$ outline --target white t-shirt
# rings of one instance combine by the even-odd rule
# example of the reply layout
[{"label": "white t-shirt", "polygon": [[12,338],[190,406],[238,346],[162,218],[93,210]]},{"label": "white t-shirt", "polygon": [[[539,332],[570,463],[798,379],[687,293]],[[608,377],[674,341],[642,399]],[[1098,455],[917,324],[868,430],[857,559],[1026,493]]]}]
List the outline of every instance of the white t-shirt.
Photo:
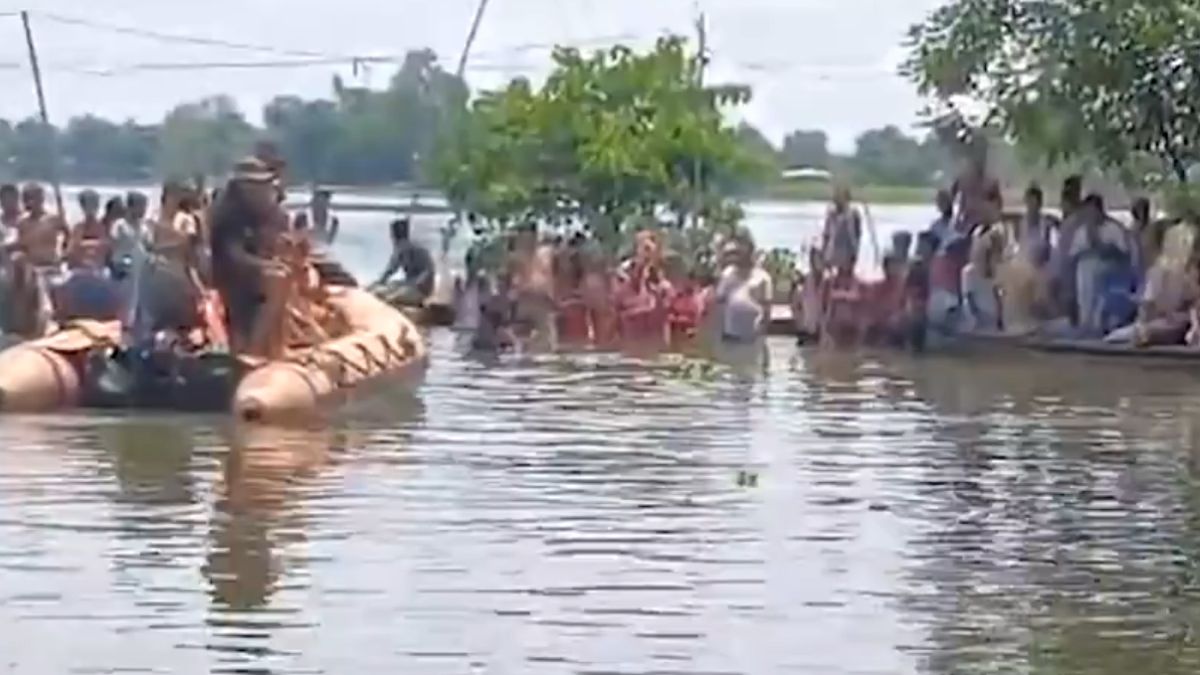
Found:
[{"label": "white t-shirt", "polygon": [[974,264],[969,264],[964,267],[961,278],[963,297],[969,324],[968,328],[972,330],[997,330],[1000,326],[1000,309],[995,278],[990,279],[984,276],[981,269]]},{"label": "white t-shirt", "polygon": [[772,292],[772,281],[766,271],[759,267],[753,268],[747,277],[743,277],[736,267],[731,266],[723,272],[716,289],[716,299],[721,309],[721,324],[724,336],[740,340],[752,340],[759,335],[761,325],[770,318],[763,316],[763,305],[771,302]]}]

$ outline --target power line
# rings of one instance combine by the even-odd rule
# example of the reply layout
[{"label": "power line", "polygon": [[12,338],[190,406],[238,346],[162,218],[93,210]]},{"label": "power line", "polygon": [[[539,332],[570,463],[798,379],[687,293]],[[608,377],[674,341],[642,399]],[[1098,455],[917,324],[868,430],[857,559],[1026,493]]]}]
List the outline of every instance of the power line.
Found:
[{"label": "power line", "polygon": [[123,26],[46,12],[33,12],[38,16],[57,23],[85,27],[165,42],[184,43],[290,56],[328,58],[336,56],[327,53],[281,48],[265,45],[239,42],[189,35],[165,33],[139,28]]}]

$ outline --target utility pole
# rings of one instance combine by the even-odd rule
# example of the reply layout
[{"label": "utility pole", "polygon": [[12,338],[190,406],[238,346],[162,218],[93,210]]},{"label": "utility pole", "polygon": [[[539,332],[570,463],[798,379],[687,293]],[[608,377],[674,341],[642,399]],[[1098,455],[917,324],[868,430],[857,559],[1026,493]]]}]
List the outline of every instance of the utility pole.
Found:
[{"label": "utility pole", "polygon": [[50,142],[50,157],[51,179],[56,204],[60,218],[66,218],[58,172],[58,164],[56,144],[49,121],[38,58],[33,39],[28,11],[21,11],[20,15],[22,20],[39,107],[41,119]]},{"label": "utility pole", "polygon": [[[702,91],[705,84],[705,71],[708,63],[706,18],[704,12],[699,11],[695,25],[698,37],[698,61],[697,84]],[[700,225],[704,194],[703,185],[703,173],[701,160],[698,156],[693,162],[694,222],[696,226]]]},{"label": "utility pole", "polygon": [[464,76],[471,49],[475,40],[487,7],[489,0],[480,0],[463,50],[460,59],[457,71],[457,75],[461,80]]}]

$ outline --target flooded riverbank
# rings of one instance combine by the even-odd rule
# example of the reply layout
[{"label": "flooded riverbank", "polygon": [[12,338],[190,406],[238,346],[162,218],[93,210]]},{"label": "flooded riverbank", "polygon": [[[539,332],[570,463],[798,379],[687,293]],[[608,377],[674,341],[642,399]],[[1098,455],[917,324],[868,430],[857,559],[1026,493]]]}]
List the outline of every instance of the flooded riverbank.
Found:
[{"label": "flooded riverbank", "polygon": [[[973,673],[1194,673],[1200,666],[1195,639],[1197,585],[1200,370],[1010,352],[916,359],[898,354],[828,355],[773,338],[764,354],[733,355],[734,367],[673,357],[645,360],[608,353],[470,358],[449,332],[434,332],[431,367],[419,391],[391,393],[348,411],[332,428],[306,431],[237,430],[223,417],[73,415],[0,418],[0,671],[19,673],[171,672],[338,673]],[[756,232],[764,245],[800,245],[811,237],[821,207],[752,206]],[[352,213],[337,251],[364,279],[377,267],[383,224]],[[920,228],[926,212],[901,209],[878,213],[881,228]],[[435,244],[437,221],[422,221],[421,237]]]},{"label": "flooded riverbank", "polygon": [[1155,672],[1194,672],[1198,655],[1191,638],[1197,549],[1193,443],[1200,402],[1193,373],[1102,366],[1086,360],[932,359],[826,356],[774,340],[765,374],[665,360],[645,363],[612,355],[517,357],[487,364],[460,356],[451,335],[439,332],[428,382],[417,396],[396,395],[353,412],[334,430],[239,433],[221,419],[96,417],[10,418],[0,424],[0,663],[16,672],[685,672],[1128,672],[1133,664],[1156,663]]}]

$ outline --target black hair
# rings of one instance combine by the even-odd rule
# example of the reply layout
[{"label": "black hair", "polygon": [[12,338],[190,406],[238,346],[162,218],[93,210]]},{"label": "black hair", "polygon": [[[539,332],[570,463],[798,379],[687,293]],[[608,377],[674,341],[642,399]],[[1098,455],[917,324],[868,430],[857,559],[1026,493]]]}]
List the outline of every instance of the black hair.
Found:
[{"label": "black hair", "polygon": [[5,183],[0,186],[0,197],[8,196],[13,197],[19,196],[20,191],[16,184],[10,183]]},{"label": "black hair", "polygon": [[143,193],[139,191],[129,191],[125,198],[126,207],[133,208],[135,205],[143,207],[148,206],[148,197]]},{"label": "black hair", "polygon": [[119,196],[114,196],[106,201],[104,205],[103,219],[108,220],[115,220],[124,217],[126,210],[126,205],[124,200]]},{"label": "black hair", "polygon": [[1104,212],[1105,206],[1103,196],[1098,193],[1093,192],[1088,194],[1084,200],[1083,205],[1094,208],[1101,212]]},{"label": "black hair", "polygon": [[924,231],[919,234],[917,238],[917,246],[918,250],[925,249],[936,251],[939,245],[939,237],[934,232],[928,231]]},{"label": "black hair", "polygon": [[1042,189],[1037,183],[1031,183],[1025,192],[1026,198],[1035,197],[1040,201],[1038,202],[1044,201],[1044,194]]},{"label": "black hair", "polygon": [[410,237],[411,229],[411,223],[408,217],[393,220],[390,225],[390,230],[392,238],[396,240],[405,240]]}]

